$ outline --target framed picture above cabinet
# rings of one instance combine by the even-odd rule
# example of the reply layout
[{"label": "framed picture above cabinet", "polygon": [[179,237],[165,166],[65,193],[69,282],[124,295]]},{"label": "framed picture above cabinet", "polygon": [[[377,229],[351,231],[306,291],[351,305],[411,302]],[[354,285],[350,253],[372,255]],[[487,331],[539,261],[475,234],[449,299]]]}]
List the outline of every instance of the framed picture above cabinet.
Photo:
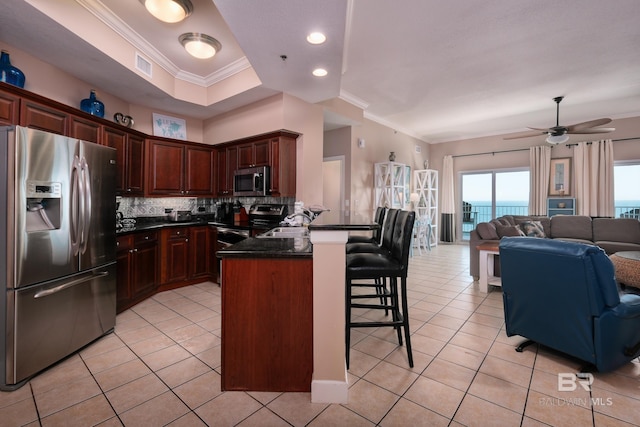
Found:
[{"label": "framed picture above cabinet", "polygon": [[550,168],[549,195],[552,196],[565,196],[570,194],[571,176],[571,158],[561,158],[559,159],[551,159]]}]

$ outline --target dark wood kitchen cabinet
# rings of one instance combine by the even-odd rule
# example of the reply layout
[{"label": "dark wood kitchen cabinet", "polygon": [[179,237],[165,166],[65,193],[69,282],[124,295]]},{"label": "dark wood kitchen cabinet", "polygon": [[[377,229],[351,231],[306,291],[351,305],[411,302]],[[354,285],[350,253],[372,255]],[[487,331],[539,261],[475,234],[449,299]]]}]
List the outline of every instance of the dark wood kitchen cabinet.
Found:
[{"label": "dark wood kitchen cabinet", "polygon": [[19,120],[20,97],[0,90],[0,125],[10,125],[17,124]]},{"label": "dark wood kitchen cabinet", "polygon": [[210,147],[191,145],[186,145],[185,148],[185,194],[189,195],[208,196],[213,196],[214,192],[214,173],[213,169],[214,161],[214,149]]},{"label": "dark wood kitchen cabinet", "polygon": [[85,141],[96,143],[100,143],[101,133],[101,128],[100,124],[94,121],[73,115],[69,115],[69,121],[70,125],[69,136],[75,138]]},{"label": "dark wood kitchen cabinet", "polygon": [[234,174],[238,167],[238,146],[232,145],[217,149],[215,162],[216,166],[216,194],[219,196],[233,196],[233,184]]},{"label": "dark wood kitchen cabinet", "polygon": [[31,100],[22,98],[20,108],[20,118],[19,122],[20,126],[28,127],[63,135],[68,135],[68,114],[65,112],[45,104]]},{"label": "dark wood kitchen cabinet", "polygon": [[101,143],[103,145],[115,148],[117,152],[116,157],[117,166],[116,191],[119,195],[128,196],[144,195],[144,139],[142,136],[113,127],[104,126],[102,130]]},{"label": "dark wood kitchen cabinet", "polygon": [[154,294],[157,286],[158,242],[158,231],[150,231],[131,234],[118,237],[116,257],[117,261],[117,297],[116,306],[119,313]]},{"label": "dark wood kitchen cabinet", "polygon": [[161,231],[161,249],[160,290],[166,290],[192,283],[200,282],[210,278],[211,250],[209,226],[204,226],[167,227]]},{"label": "dark wood kitchen cabinet", "polygon": [[237,148],[238,152],[238,168],[244,168],[262,166],[266,166],[270,164],[270,143],[268,138],[264,140],[243,144],[239,144]]},{"label": "dark wood kitchen cabinet", "polygon": [[185,227],[172,227],[161,230],[161,263],[160,282],[161,286],[170,284],[174,282],[183,282],[187,280],[189,275],[189,228]]},{"label": "dark wood kitchen cabinet", "polygon": [[278,135],[270,138],[270,155],[271,177],[271,195],[275,197],[295,197],[296,193],[296,154],[297,134],[282,132]]},{"label": "dark wood kitchen cabinet", "polygon": [[214,149],[201,145],[178,143],[168,141],[149,139],[147,143],[147,162],[148,175],[146,188],[148,195],[183,196],[213,196],[214,188],[213,170],[214,156]]},{"label": "dark wood kitchen cabinet", "polygon": [[231,258],[223,257],[222,262],[222,390],[310,392],[313,369],[313,266],[311,258]]},{"label": "dark wood kitchen cabinet", "polygon": [[189,256],[190,261],[189,266],[189,280],[194,279],[206,278],[210,276],[210,265],[212,261],[211,257],[210,236],[209,231],[207,226],[190,227]]},{"label": "dark wood kitchen cabinet", "polygon": [[221,196],[229,196],[233,194],[233,175],[236,169],[240,168],[258,166],[270,166],[270,195],[276,197],[296,197],[296,166],[297,156],[296,152],[298,133],[282,130],[276,132],[245,138],[227,143],[217,149],[216,154],[216,195]]}]

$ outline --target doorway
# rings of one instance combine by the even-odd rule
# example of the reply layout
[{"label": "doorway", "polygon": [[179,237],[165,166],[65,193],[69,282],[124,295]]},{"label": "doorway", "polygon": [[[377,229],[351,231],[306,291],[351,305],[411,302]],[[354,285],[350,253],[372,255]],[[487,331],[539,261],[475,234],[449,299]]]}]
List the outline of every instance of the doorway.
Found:
[{"label": "doorway", "polygon": [[345,211],[344,201],[345,187],[344,170],[345,156],[335,156],[333,157],[327,157],[323,159],[323,165],[322,169],[323,179],[323,206],[334,212],[340,212]]}]

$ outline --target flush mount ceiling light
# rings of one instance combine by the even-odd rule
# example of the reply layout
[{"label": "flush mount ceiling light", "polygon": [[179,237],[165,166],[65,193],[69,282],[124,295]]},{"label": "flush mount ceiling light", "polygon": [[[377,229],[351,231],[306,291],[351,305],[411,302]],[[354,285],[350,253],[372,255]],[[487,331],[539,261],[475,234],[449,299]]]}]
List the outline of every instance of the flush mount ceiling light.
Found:
[{"label": "flush mount ceiling light", "polygon": [[207,59],[212,57],[221,50],[222,46],[220,42],[214,38],[205,34],[199,33],[184,33],[179,38],[180,43],[182,44],[187,52],[193,56],[200,59]]},{"label": "flush mount ceiling light", "polygon": [[175,23],[181,21],[191,14],[193,10],[193,6],[190,0],[140,0],[148,11],[156,18],[164,22],[171,23]]},{"label": "flush mount ceiling light", "polygon": [[323,77],[327,75],[328,73],[326,69],[320,68],[318,68],[313,70],[312,74],[317,77]]},{"label": "flush mount ceiling light", "polygon": [[567,142],[569,139],[569,135],[565,134],[559,135],[552,135],[550,133],[546,139],[546,142],[553,145],[561,144]]},{"label": "flush mount ceiling light", "polygon": [[323,33],[317,32],[311,32],[307,37],[307,41],[311,44],[321,44],[325,42],[326,41],[326,37]]}]

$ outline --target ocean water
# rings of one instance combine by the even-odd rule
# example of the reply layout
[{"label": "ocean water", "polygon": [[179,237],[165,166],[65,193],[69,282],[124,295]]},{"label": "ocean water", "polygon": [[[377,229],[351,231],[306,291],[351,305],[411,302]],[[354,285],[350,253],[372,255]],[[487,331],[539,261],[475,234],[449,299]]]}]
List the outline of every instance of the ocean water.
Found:
[{"label": "ocean water", "polygon": [[[528,201],[499,201],[496,206],[496,216],[499,217],[505,215],[528,215]],[[492,219],[491,212],[491,201],[468,201],[472,206],[471,211],[476,213],[476,223],[483,222],[487,222]],[[615,202],[615,217],[619,217],[623,214],[635,209],[640,209],[640,200],[621,200]]]}]

